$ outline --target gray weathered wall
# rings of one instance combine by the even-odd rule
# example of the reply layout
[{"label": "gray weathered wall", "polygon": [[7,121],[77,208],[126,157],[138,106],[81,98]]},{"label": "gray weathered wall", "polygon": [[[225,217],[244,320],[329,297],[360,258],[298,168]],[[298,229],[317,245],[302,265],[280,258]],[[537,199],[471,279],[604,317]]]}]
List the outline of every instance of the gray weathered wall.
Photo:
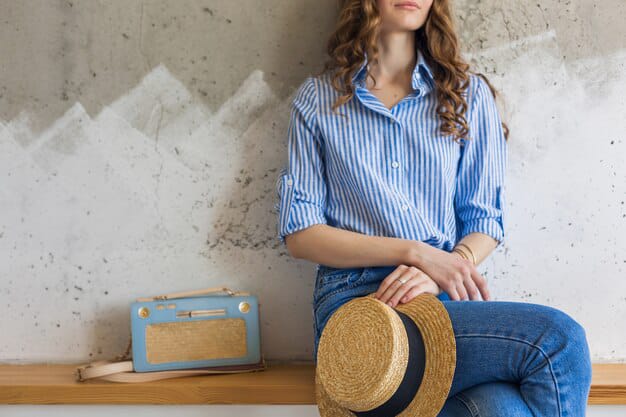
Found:
[{"label": "gray weathered wall", "polygon": [[[276,175],[286,158],[285,142],[290,94],[305,76],[321,69],[326,38],[334,23],[336,1],[112,0],[88,1],[0,0],[0,259],[2,332],[0,360],[70,362],[110,358],[124,351],[128,335],[128,305],[135,297],[221,285],[258,294],[262,304],[263,349],[267,359],[311,359],[312,335],[311,299],[315,269],[312,263],[290,259],[276,240],[274,205]],[[507,183],[507,242],[479,268],[489,280],[493,298],[548,304],[567,311],[587,328],[594,362],[626,360],[626,168],[622,163],[626,154],[626,72],[626,3],[622,0],[477,1],[457,0],[457,19],[466,57],[500,89],[503,116],[511,128],[510,161]]]}]

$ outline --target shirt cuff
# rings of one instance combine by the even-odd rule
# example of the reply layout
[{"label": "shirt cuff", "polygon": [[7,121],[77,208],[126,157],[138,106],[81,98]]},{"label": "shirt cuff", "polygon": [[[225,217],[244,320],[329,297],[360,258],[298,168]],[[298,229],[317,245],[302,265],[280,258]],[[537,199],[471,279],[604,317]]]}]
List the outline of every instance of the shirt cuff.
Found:
[{"label": "shirt cuff", "polygon": [[282,245],[286,245],[285,238],[288,235],[304,229],[309,227],[315,224],[327,224],[327,220],[323,217],[312,212],[307,213],[306,220],[295,221],[291,221],[285,226],[280,228],[278,236],[278,240]]},{"label": "shirt cuff", "polygon": [[479,232],[493,237],[498,243],[496,247],[502,243],[504,239],[504,230],[502,220],[499,218],[488,217],[490,218],[479,218],[462,222],[461,235],[463,237],[473,232]]},{"label": "shirt cuff", "polygon": [[327,224],[327,219],[324,213],[322,206],[316,203],[296,198],[294,180],[292,175],[287,174],[281,177],[282,185],[279,189],[279,200],[275,207],[278,213],[277,233],[280,244],[285,245],[285,236],[309,227],[315,224]]}]

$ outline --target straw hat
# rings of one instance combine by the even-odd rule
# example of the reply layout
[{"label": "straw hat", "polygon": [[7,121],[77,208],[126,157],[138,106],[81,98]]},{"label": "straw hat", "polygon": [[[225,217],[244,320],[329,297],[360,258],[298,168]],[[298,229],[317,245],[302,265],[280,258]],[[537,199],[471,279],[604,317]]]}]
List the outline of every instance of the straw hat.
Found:
[{"label": "straw hat", "polygon": [[452,324],[446,309],[437,297],[429,293],[420,294],[407,303],[392,307],[374,297],[372,292],[366,296],[356,297],[340,306],[328,320],[319,339],[315,377],[315,397],[321,417],[379,416],[384,417],[436,417],[445,403],[451,386],[456,364],[456,345]]}]

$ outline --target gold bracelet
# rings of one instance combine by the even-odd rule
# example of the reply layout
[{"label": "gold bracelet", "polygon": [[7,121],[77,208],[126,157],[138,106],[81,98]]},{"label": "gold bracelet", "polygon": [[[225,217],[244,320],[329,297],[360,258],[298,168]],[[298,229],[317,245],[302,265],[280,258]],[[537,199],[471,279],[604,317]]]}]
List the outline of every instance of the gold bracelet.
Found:
[{"label": "gold bracelet", "polygon": [[464,250],[459,249],[458,247],[453,250],[453,251],[458,253],[461,254],[464,259],[469,260],[475,264],[476,263],[471,260],[470,259]]},{"label": "gold bracelet", "polygon": [[467,260],[469,260],[468,256],[463,251],[458,248],[454,248],[452,252],[456,252],[457,253],[463,258]]},{"label": "gold bracelet", "polygon": [[458,242],[457,247],[461,246],[466,247],[472,257],[474,265],[476,265],[476,258],[471,248],[467,245],[463,243],[459,243]]}]

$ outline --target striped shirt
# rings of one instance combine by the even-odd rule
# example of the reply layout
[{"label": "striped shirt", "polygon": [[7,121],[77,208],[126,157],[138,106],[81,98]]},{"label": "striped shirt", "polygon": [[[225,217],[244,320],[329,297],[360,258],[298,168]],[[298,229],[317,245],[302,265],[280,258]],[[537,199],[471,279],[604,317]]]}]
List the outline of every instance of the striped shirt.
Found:
[{"label": "striped shirt", "polygon": [[365,87],[367,59],[353,77],[355,96],[336,111],[348,115],[348,119],[333,113],[331,107],[339,94],[331,85],[329,73],[307,77],[293,95],[287,134],[287,161],[276,179],[277,201],[274,206],[277,217],[277,239],[283,245],[285,236],[315,224],[324,224],[368,235],[394,237],[421,241],[450,252],[461,238],[472,232],[480,232],[491,236],[501,244],[504,237],[504,185],[507,156],[506,141],[495,101],[484,79],[470,72],[470,84],[464,93],[468,106],[465,116],[468,123],[470,140],[462,139],[463,146],[440,132],[433,75],[418,48],[417,59],[412,75],[413,91],[389,109]]}]

